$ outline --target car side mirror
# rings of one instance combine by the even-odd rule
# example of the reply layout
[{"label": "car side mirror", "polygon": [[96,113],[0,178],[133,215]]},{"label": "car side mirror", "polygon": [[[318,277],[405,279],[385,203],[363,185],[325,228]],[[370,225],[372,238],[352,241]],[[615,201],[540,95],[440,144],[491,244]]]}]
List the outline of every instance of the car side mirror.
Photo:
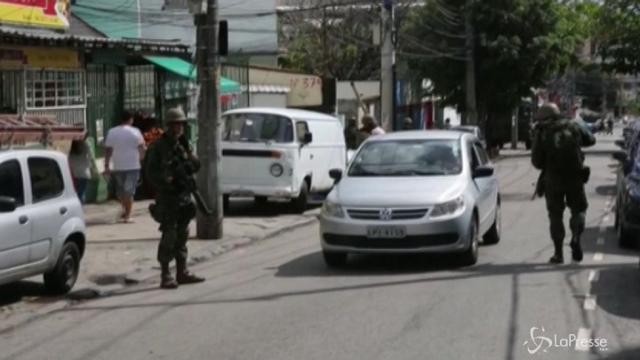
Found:
[{"label": "car side mirror", "polygon": [[484,178],[493,176],[495,172],[494,168],[489,166],[479,166],[473,170],[473,178]]},{"label": "car side mirror", "polygon": [[622,149],[625,149],[626,147],[626,142],[623,140],[617,140],[613,143],[615,143],[615,145]]},{"label": "car side mirror", "polygon": [[17,208],[17,204],[15,199],[10,197],[2,196],[0,196],[0,213],[9,213],[14,212]]},{"label": "car side mirror", "polygon": [[313,134],[308,132],[304,135],[303,143],[306,144],[312,143],[313,139]]},{"label": "car side mirror", "polygon": [[342,178],[343,174],[343,171],[339,169],[331,169],[329,172],[329,176],[334,180],[334,184],[335,184],[339,183]]}]

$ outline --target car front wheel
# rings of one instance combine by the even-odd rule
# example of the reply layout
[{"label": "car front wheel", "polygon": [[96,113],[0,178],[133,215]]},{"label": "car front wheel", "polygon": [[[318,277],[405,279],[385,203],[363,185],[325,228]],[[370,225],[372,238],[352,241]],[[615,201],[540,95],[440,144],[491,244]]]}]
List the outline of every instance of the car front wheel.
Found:
[{"label": "car front wheel", "polygon": [[478,221],[475,216],[473,216],[470,227],[469,232],[470,243],[468,248],[461,256],[461,261],[463,265],[468,266],[476,264],[478,259],[479,230]]},{"label": "car front wheel", "polygon": [[45,287],[51,292],[55,294],[67,294],[73,287],[77,279],[79,271],[80,257],[80,252],[78,246],[72,242],[68,242],[63,246],[55,268],[49,272],[44,274],[44,279]]},{"label": "car front wheel", "polygon": [[308,202],[309,189],[308,185],[306,181],[303,181],[301,187],[300,193],[298,197],[292,200],[292,202],[293,208],[296,213],[303,213],[307,210]]},{"label": "car front wheel", "polygon": [[496,206],[495,220],[492,226],[486,234],[485,234],[483,239],[485,244],[491,245],[492,244],[496,244],[500,241],[501,233],[501,207],[499,201]]}]

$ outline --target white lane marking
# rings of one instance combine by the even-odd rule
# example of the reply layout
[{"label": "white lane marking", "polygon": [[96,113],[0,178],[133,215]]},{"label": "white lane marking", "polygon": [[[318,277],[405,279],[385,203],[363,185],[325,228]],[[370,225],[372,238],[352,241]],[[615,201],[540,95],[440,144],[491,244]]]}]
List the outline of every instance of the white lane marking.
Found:
[{"label": "white lane marking", "polygon": [[597,240],[596,244],[600,246],[604,245],[605,241],[604,237],[599,237]]},{"label": "white lane marking", "polygon": [[595,261],[602,261],[604,257],[604,255],[602,253],[598,252],[594,254],[593,259]]},{"label": "white lane marking", "polygon": [[591,337],[591,330],[586,328],[580,328],[578,331],[575,348],[575,351],[579,351],[584,352],[589,351],[589,340]]},{"label": "white lane marking", "polygon": [[592,269],[589,273],[588,280],[590,283],[595,282],[597,282],[599,278],[599,271],[593,270]]},{"label": "white lane marking", "polygon": [[596,296],[594,295],[587,295],[585,298],[583,306],[584,309],[588,311],[593,311],[596,309],[597,305]]}]

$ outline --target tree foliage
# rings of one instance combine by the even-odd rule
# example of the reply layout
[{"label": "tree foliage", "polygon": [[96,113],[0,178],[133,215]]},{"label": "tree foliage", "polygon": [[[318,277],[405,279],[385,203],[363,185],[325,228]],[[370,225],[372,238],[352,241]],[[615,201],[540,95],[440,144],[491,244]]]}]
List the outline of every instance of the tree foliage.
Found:
[{"label": "tree foliage", "polygon": [[293,11],[283,14],[281,21],[280,42],[284,45],[286,54],[282,61],[284,67],[319,75],[339,79],[364,80],[376,77],[380,62],[380,53],[378,47],[373,44],[371,26],[379,16],[376,7],[368,7],[352,6],[354,0],[330,0],[322,2],[308,0],[299,2],[299,7],[311,9],[304,11]]},{"label": "tree foliage", "polygon": [[640,71],[640,28],[640,0],[604,0],[598,19],[598,52],[602,59],[604,69],[608,71],[614,71],[619,73],[634,74]]},{"label": "tree foliage", "polygon": [[[453,104],[464,110],[465,59],[460,59],[464,54],[464,16],[466,11],[471,11],[475,37],[474,51],[475,55],[477,95],[478,108],[481,118],[490,119],[510,113],[520,102],[522,97],[529,96],[532,88],[542,86],[550,76],[576,60],[575,50],[583,40],[588,27],[581,18],[573,17],[574,7],[555,0],[491,0],[475,1],[470,9],[465,8],[465,1],[459,0],[450,1],[428,0],[427,5],[412,16],[402,31],[411,36],[424,39],[422,47],[432,52],[423,52],[424,57],[416,56],[410,60],[412,67],[434,82],[434,93],[442,97],[446,103]],[[414,48],[414,44],[403,44],[403,51],[409,52]],[[442,56],[434,57],[438,52]]]},{"label": "tree foliage", "polygon": [[[380,47],[373,42],[375,31],[379,31],[380,18],[380,2],[368,0],[301,0],[296,3],[300,10],[285,12],[281,15],[280,32],[280,41],[286,54],[281,60],[284,67],[343,80],[363,80],[380,79]],[[395,0],[397,23],[402,23],[410,11],[410,5],[416,4],[416,0]]]}]

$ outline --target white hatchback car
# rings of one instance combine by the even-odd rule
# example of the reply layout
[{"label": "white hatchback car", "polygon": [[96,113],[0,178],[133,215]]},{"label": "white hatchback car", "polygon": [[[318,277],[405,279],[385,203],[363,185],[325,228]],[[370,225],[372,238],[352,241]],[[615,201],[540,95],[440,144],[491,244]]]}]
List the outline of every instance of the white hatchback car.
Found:
[{"label": "white hatchback car", "polygon": [[0,152],[0,285],[16,281],[39,274],[44,274],[45,287],[55,293],[65,293],[71,290],[77,279],[80,261],[85,249],[85,226],[83,210],[75,191],[66,156],[60,152],[41,150],[12,150]]},{"label": "white hatchback car", "polygon": [[496,243],[500,240],[501,225],[499,185],[492,166],[478,139],[471,134],[451,131],[407,131],[372,137],[362,145],[344,174],[339,170],[332,170],[331,175],[338,183],[324,202],[320,220],[320,234],[324,258],[328,266],[341,266],[346,262],[348,253],[459,253],[467,265],[475,264],[478,258],[478,244],[483,236],[485,244]]}]

